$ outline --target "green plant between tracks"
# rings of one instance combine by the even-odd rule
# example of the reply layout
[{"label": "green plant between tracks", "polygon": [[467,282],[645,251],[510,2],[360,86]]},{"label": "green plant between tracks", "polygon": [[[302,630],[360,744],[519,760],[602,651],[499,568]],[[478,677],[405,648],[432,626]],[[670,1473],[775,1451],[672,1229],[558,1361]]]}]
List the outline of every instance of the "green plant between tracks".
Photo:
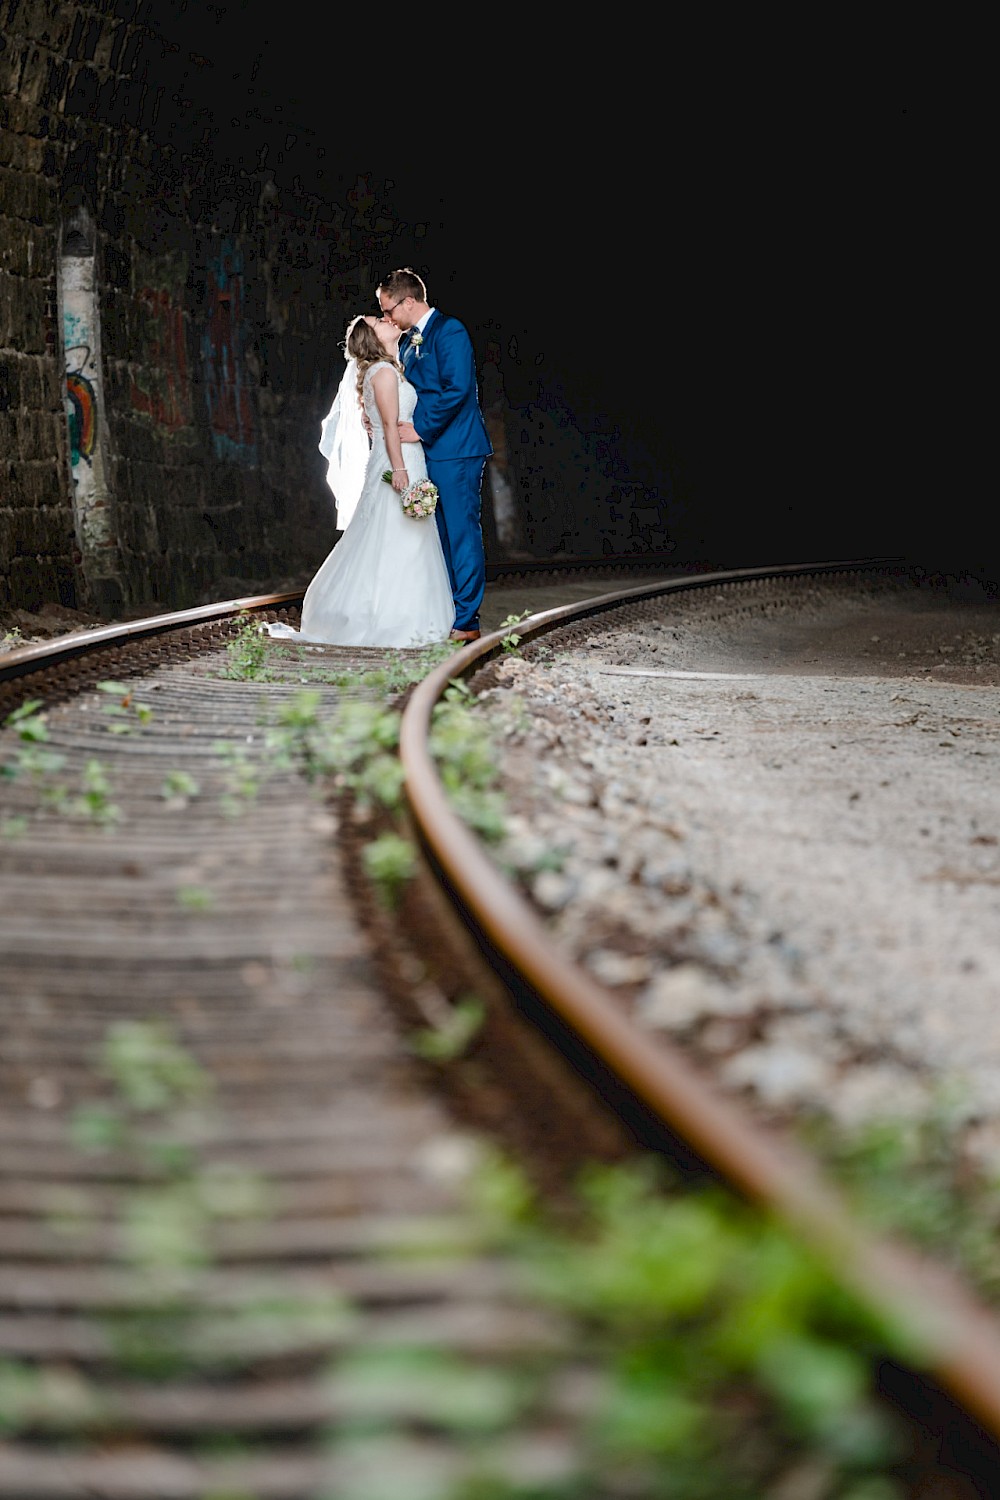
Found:
[{"label": "green plant between tracks", "polygon": [[[519,1245],[539,1294],[580,1320],[601,1374],[602,1403],[591,1412],[585,1436],[577,1435],[586,1456],[574,1480],[521,1491],[485,1466],[457,1496],[618,1496],[679,1500],[751,1500],[808,1491],[828,1500],[903,1500],[902,1436],[872,1392],[872,1371],[880,1357],[920,1360],[916,1338],[861,1303],[819,1258],[765,1214],[723,1193],[669,1196],[641,1182],[594,1173],[585,1191],[596,1240],[589,1252],[538,1229]],[[468,688],[454,681],[433,713],[430,745],[453,807],[488,840],[503,835],[503,804],[497,788],[497,756]],[[316,774],[329,774],[362,803],[390,817],[400,809],[400,781],[390,769],[398,744],[391,711],[371,705],[346,707],[321,734],[307,709],[298,715],[312,736],[307,758]],[[395,900],[409,869],[404,835],[382,833],[370,847],[369,874]],[[418,1039],[415,1049],[436,1062],[459,1056],[483,1017],[478,1010]]]},{"label": "green plant between tracks", "polygon": [[[216,1239],[221,1226],[256,1226],[271,1217],[267,1187],[260,1178],[237,1165],[213,1158],[203,1162],[197,1143],[212,1118],[214,1081],[162,1021],[126,1021],[109,1027],[98,1066],[109,1087],[104,1097],[76,1110],[72,1130],[74,1145],[88,1153],[113,1153],[138,1179],[120,1194],[115,1227],[126,1276],[135,1293],[119,1312],[104,1315],[105,1330],[118,1367],[135,1378],[160,1380],[237,1368],[257,1348],[295,1347],[306,1328],[337,1330],[343,1325],[344,1300],[336,1295],[294,1294],[261,1276],[254,1294],[219,1304],[203,1300],[204,1273],[217,1264]],[[72,1217],[64,1215],[62,1233],[73,1233]]]},{"label": "green plant between tracks", "polygon": [[[720,1191],[684,1194],[655,1167],[590,1170],[580,1182],[580,1215],[572,1233],[549,1222],[511,1165],[485,1158],[471,1184],[481,1246],[511,1257],[538,1303],[566,1320],[567,1346],[529,1364],[490,1368],[431,1346],[354,1353],[336,1363],[333,1376],[372,1393],[372,1407],[357,1419],[366,1432],[389,1439],[404,1430],[445,1432],[465,1445],[466,1471],[439,1500],[776,1500],[801,1493],[827,1500],[903,1500],[900,1436],[870,1393],[870,1370],[878,1354],[907,1359],[916,1353],[905,1331],[886,1324],[848,1293],[824,1265],[771,1220]],[[133,1155],[161,1180],[128,1196],[119,1219],[129,1265],[161,1286],[160,1301],[114,1321],[114,1354],[123,1371],[149,1379],[238,1367],[242,1349],[279,1327],[289,1339],[313,1317],[339,1327],[345,1308],[263,1301],[225,1319],[198,1306],[194,1291],[198,1271],[211,1264],[213,1231],[223,1211],[251,1218],[260,1211],[258,1186],[206,1173],[194,1163],[182,1121],[211,1094],[205,1077],[163,1029],[140,1023],[111,1032],[102,1064],[115,1100],[77,1117],[79,1144]],[[363,805],[392,817],[401,807],[397,712],[380,704],[345,704],[325,721],[318,694],[302,693],[280,711],[268,748],[316,780],[329,778]],[[946,1128],[914,1131],[888,1125],[861,1143],[826,1140],[826,1153],[871,1199],[884,1227],[902,1225],[936,1248],[958,1221]],[[502,832],[503,805],[496,788],[497,758],[468,690],[456,682],[434,714],[431,743],[452,803],[488,839]],[[46,1406],[55,1425],[81,1421],[79,1395],[23,1365],[0,1365],[0,1409],[14,1432]],[[550,1406],[572,1438],[562,1472],[527,1486],[508,1473],[501,1450]],[[372,879],[394,897],[412,874],[415,853],[403,833],[381,834],[368,847],[382,852],[368,864]],[[969,1223],[969,1254],[984,1253],[987,1281],[998,1275],[981,1230],[996,1227],[996,1200],[985,1196]],[[467,1035],[457,1021],[424,1051],[437,1061],[460,1055]],[[31,710],[21,717],[23,748],[44,747],[47,733]],[[932,1193],[908,1174],[930,1162],[941,1168]],[[559,1391],[576,1390],[576,1416],[560,1406]],[[407,1484],[396,1475],[394,1498],[407,1500]]]},{"label": "green plant between tracks", "polygon": [[516,654],[521,640],[521,636],[516,627],[531,615],[532,610],[525,610],[519,614],[513,613],[507,616],[501,623],[499,628],[505,632],[501,641],[501,646],[506,653]]},{"label": "green plant between tracks", "polygon": [[[38,799],[38,807],[78,820],[109,828],[121,821],[123,812],[112,799],[113,790],[106,766],[95,757],[88,757],[79,772],[75,785],[54,778],[67,767],[67,755],[50,748],[50,730],[42,701],[33,699],[27,701],[5,718],[4,727],[12,731],[17,741],[15,754],[0,764],[0,778],[11,780],[22,778],[30,784]],[[28,829],[28,816],[24,815],[4,823],[4,834],[9,837],[20,837]]]},{"label": "green plant between tracks", "polygon": [[269,657],[268,640],[264,624],[251,611],[243,610],[236,617],[236,629],[232,640],[226,646],[227,665],[221,674],[226,678],[239,681],[259,680],[266,677]]}]

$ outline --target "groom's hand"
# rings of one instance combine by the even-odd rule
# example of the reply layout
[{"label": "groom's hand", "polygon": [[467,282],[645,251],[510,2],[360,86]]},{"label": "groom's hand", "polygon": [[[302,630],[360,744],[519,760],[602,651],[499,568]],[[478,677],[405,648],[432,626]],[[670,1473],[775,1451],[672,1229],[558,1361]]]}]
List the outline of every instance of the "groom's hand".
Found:
[{"label": "groom's hand", "polygon": [[421,441],[412,423],[408,422],[402,422],[397,425],[401,442],[408,443],[417,442]]}]

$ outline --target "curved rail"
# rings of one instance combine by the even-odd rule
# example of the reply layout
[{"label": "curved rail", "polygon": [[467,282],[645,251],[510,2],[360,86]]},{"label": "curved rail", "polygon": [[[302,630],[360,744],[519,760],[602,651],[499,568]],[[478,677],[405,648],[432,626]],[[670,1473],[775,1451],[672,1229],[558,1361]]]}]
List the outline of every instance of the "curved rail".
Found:
[{"label": "curved rail", "polygon": [[[624,1086],[738,1191],[781,1215],[874,1305],[892,1313],[915,1338],[923,1364],[992,1435],[1000,1438],[1000,1322],[949,1273],[897,1245],[876,1240],[860,1230],[838,1194],[808,1158],[723,1097],[665,1041],[633,1027],[608,990],[553,948],[544,926],[504,878],[448,802],[427,744],[433,711],[451,681],[501,652],[504,630],[472,643],[417,685],[403,713],[400,744],[407,799],[420,838],[474,924],[547,1009],[571,1027]],[[899,560],[875,560],[717,572],[645,585],[539,613],[517,625],[522,640],[536,639],[553,629],[633,601],[724,583],[880,568]]]},{"label": "curved rail", "polygon": [[0,657],[0,678],[15,678],[106,647],[147,640],[186,628],[221,621],[244,611],[261,612],[270,609],[278,610],[300,602],[303,596],[299,591],[272,595],[252,596],[106,626],[57,637],[51,641],[13,649]]},{"label": "curved rail", "polygon": [[[894,1314],[919,1340],[923,1365],[994,1437],[1000,1437],[1000,1328],[994,1313],[980,1305],[950,1274],[896,1246],[877,1242],[860,1231],[835,1191],[806,1155],[752,1122],[746,1113],[720,1096],[667,1042],[633,1030],[607,990],[553,950],[541,922],[500,876],[492,862],[449,807],[426,746],[433,707],[455,676],[469,673],[502,650],[502,629],[464,647],[415,688],[402,720],[401,747],[407,793],[417,830],[469,917],[551,1013],[562,1019],[636,1098],[738,1191],[782,1215],[875,1305]],[[5,653],[0,659],[0,683],[100,650],[229,620],[243,610],[257,613],[297,606],[303,593],[293,592],[231,600],[88,631]],[[538,613],[517,625],[526,640],[617,607],[675,592],[759,580],[898,567],[898,557],[699,573],[635,586]]]},{"label": "curved rail", "polygon": [[[0,680],[9,680],[99,649],[153,638],[187,628],[219,622],[242,612],[261,613],[270,610],[279,611],[300,606],[304,597],[303,588],[271,594],[248,596],[62,635],[50,641],[12,649],[0,655]],[[617,554],[599,559],[578,559],[566,564],[536,559],[487,565],[487,578],[494,582],[506,577],[528,577],[541,574],[571,575],[590,572],[635,572],[670,565],[666,555],[634,556]]]}]

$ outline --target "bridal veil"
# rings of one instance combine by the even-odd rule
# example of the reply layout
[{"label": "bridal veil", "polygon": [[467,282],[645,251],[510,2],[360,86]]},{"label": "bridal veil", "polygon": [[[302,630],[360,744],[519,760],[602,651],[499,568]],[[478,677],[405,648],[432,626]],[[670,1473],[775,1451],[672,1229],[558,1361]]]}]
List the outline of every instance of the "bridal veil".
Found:
[{"label": "bridal veil", "polygon": [[363,424],[357,389],[357,361],[352,358],[348,362],[330,411],[322,423],[319,450],[327,460],[327,481],[336,501],[337,529],[343,532],[349,524],[362,490],[369,454],[369,440]]}]

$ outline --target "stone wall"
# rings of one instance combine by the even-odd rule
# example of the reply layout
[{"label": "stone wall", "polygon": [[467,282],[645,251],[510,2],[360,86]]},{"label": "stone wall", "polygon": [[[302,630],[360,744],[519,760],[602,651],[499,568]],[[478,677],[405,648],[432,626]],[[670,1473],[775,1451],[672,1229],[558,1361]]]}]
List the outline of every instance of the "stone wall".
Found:
[{"label": "stone wall", "polygon": [[210,131],[185,105],[182,66],[199,66],[158,32],[153,0],[0,0],[0,606],[32,609],[49,600],[114,614],[180,605],[277,577],[308,576],[333,541],[331,502],[317,445],[319,427],[343,368],[338,346],[348,314],[370,304],[377,275],[391,260],[396,225],[366,190],[329,203],[276,185],[268,173],[214,153]]}]

